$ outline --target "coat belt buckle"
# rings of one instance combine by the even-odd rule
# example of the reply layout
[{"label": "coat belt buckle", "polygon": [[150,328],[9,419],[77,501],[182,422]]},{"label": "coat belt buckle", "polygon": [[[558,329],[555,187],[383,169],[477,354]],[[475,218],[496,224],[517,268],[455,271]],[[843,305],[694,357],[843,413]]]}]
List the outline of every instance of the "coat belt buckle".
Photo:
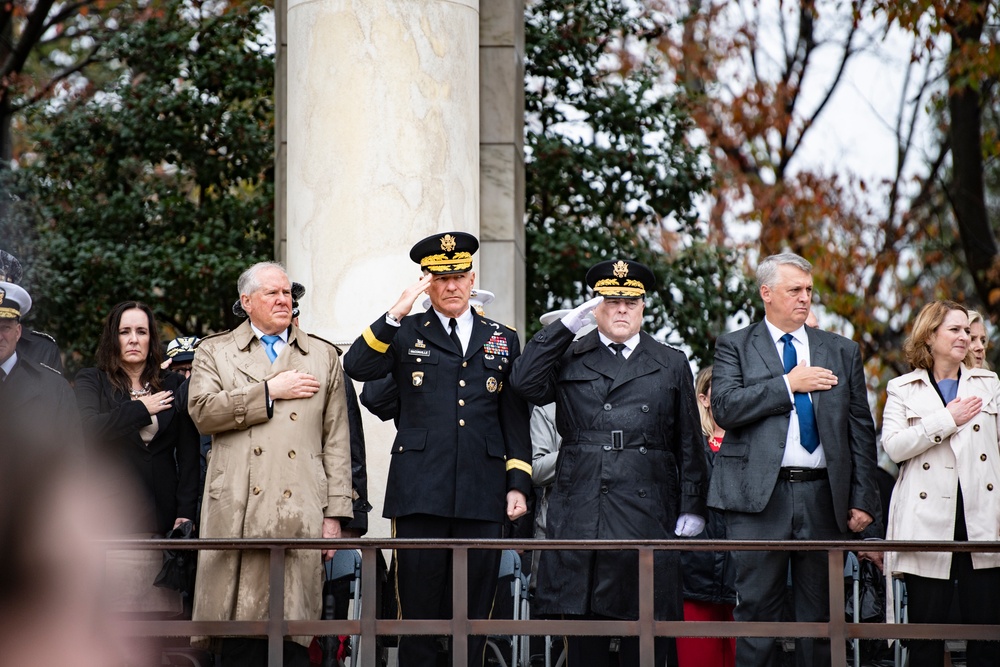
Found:
[{"label": "coat belt buckle", "polygon": [[623,438],[623,430],[615,430],[611,432],[612,440],[612,450],[616,451],[620,451],[624,449]]}]

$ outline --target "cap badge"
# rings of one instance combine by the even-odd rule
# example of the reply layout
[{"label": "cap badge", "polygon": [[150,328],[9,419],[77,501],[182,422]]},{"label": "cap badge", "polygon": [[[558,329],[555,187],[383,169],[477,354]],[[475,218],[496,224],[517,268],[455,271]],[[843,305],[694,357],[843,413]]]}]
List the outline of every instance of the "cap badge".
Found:
[{"label": "cap badge", "polygon": [[616,278],[625,278],[628,274],[628,264],[624,261],[619,261],[614,264],[613,269],[613,273]]},{"label": "cap badge", "polygon": [[456,246],[456,241],[455,237],[449,234],[445,234],[441,239],[441,249],[446,252],[450,252],[454,250]]}]

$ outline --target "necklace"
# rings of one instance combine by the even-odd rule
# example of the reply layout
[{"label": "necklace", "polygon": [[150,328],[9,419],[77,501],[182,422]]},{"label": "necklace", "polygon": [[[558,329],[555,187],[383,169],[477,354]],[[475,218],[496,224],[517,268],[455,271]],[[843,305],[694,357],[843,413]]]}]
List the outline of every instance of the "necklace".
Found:
[{"label": "necklace", "polygon": [[132,398],[139,398],[150,394],[150,384],[147,382],[142,389],[135,389],[129,388],[129,393]]}]

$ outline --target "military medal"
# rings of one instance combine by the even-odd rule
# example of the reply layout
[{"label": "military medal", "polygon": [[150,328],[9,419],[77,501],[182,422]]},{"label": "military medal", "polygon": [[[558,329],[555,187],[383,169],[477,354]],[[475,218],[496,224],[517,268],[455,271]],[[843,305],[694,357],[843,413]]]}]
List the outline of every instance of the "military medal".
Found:
[{"label": "military medal", "polygon": [[489,393],[495,393],[498,388],[498,383],[495,377],[488,377],[486,383],[486,388]]}]

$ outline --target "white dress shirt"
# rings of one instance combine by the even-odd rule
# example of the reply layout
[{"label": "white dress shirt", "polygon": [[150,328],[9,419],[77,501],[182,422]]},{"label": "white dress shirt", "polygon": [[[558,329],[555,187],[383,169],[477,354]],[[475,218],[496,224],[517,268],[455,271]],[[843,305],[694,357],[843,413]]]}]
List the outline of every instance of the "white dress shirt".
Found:
[{"label": "white dress shirt", "polygon": [[[639,333],[636,334],[624,342],[625,347],[621,350],[622,356],[627,360],[639,343],[640,337]],[[615,342],[603,334],[602,332],[598,331],[599,337],[602,343],[610,353],[615,354],[614,349],[610,348],[609,345]]]}]

